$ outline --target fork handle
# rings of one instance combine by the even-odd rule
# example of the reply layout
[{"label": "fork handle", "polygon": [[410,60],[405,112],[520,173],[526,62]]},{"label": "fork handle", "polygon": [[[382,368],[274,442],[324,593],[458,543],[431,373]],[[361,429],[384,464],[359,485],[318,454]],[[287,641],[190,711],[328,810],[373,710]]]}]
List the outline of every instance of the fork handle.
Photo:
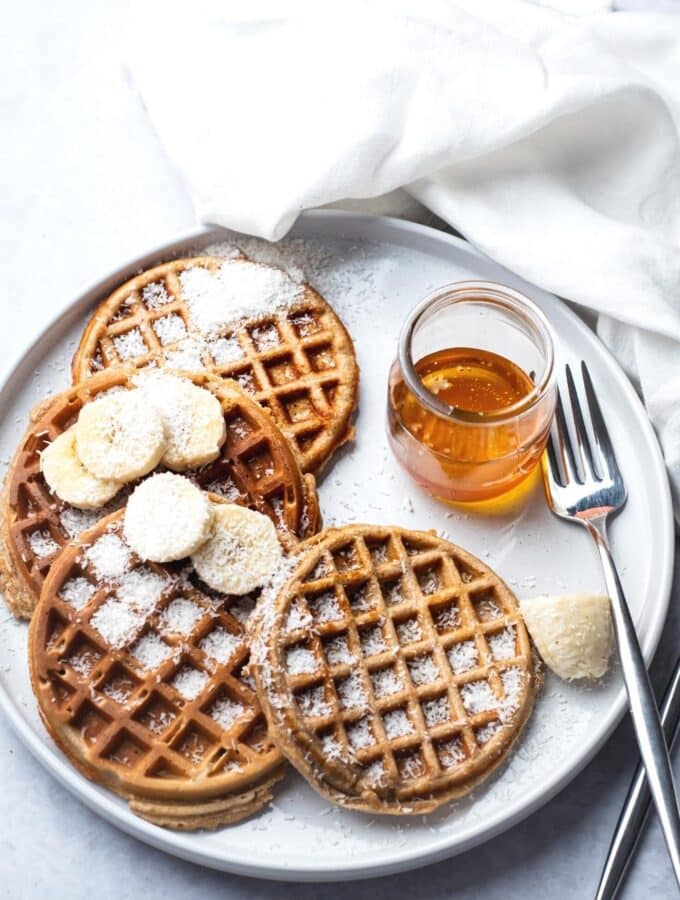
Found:
[{"label": "fork handle", "polygon": [[651,793],[658,813],[677,883],[680,888],[680,812],[669,755],[657,707],[628,605],[607,541],[605,517],[584,521],[598,549],[604,573],[605,581],[611,603],[616,639],[633,722]]}]

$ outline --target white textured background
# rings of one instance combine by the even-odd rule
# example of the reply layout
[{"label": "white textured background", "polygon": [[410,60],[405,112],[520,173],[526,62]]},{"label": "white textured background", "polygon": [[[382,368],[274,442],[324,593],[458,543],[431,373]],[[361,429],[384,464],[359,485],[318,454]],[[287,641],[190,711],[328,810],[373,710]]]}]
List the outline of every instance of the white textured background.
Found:
[{"label": "white textured background", "polygon": [[[0,294],[0,378],[36,331],[85,284],[194,223],[188,196],[169,165],[119,64],[117,41],[123,4],[5,0],[0,7],[0,257],[4,282]],[[320,896],[374,900],[410,898],[582,898],[592,895],[637,756],[630,725],[625,721],[593,763],[552,802],[506,834],[461,857],[413,873],[349,885],[285,885],[239,878],[206,870],[168,857],[118,832],[72,798],[30,756],[0,716],[0,896],[15,898],[60,897],[134,898],[274,898],[280,900],[309,900]],[[659,829],[654,822],[645,836],[623,893],[624,898],[676,896]],[[671,613],[653,669],[656,685],[664,683],[678,652],[680,577],[676,577]],[[652,4],[665,9],[680,8],[677,0]],[[623,0],[621,6],[653,5]]]}]

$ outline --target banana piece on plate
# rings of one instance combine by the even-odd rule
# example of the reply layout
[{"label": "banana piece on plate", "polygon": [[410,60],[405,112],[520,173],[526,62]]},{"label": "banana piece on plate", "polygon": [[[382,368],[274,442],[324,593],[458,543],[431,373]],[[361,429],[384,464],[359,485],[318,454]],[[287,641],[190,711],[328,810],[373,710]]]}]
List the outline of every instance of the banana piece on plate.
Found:
[{"label": "banana piece on plate", "polygon": [[76,452],[75,441],[75,430],[72,426],[54,439],[42,452],[40,462],[41,471],[49,487],[59,498],[75,507],[86,510],[96,509],[104,505],[116,495],[122,486],[122,482],[112,479],[101,479],[92,474],[85,468]]},{"label": "banana piece on plate", "polygon": [[161,416],[142,391],[132,389],[114,393],[95,399],[83,407],[75,425],[76,451],[83,464],[91,473],[100,478],[109,478],[124,482],[131,481],[148,473],[158,465],[166,448],[165,430]]},{"label": "banana piece on plate", "polygon": [[167,444],[161,461],[169,468],[180,472],[206,465],[216,459],[226,438],[226,429],[222,407],[219,401],[210,391],[200,387],[181,377],[165,373],[148,373],[137,381],[151,403],[160,414],[165,428]]},{"label": "banana piece on plate", "polygon": [[224,593],[236,595],[246,594],[265,583],[275,571],[282,557],[282,550],[273,524],[269,518],[255,511],[232,504],[215,504],[212,536],[192,554],[191,560],[198,575],[209,587]]},{"label": "banana piece on plate", "polygon": [[210,537],[213,514],[213,508],[207,495],[186,478],[172,473],[163,473],[150,476],[134,490],[127,503],[124,520],[124,534],[131,548],[143,559],[158,562],[170,562],[188,557]]},{"label": "banana piece on plate", "polygon": [[602,595],[583,595],[569,596],[544,596],[520,600],[520,609],[530,634],[542,658],[548,667],[561,678],[568,680],[584,678],[599,678],[606,672],[612,648],[612,623],[609,597]]}]

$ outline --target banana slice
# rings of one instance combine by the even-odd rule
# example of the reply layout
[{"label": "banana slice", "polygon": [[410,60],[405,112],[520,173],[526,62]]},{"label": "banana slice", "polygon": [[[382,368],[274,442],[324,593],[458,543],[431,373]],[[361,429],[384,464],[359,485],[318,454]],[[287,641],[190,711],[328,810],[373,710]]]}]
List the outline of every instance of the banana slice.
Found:
[{"label": "banana slice", "polygon": [[75,425],[76,451],[84,466],[98,478],[111,478],[124,482],[131,481],[148,473],[159,463],[167,445],[162,418],[158,412],[150,403],[144,392],[133,389],[118,392],[96,399],[84,406]]},{"label": "banana slice", "polygon": [[520,601],[520,608],[528,629],[542,658],[551,670],[561,678],[568,680],[583,678],[599,678],[606,672],[612,647],[612,625],[609,597],[602,595],[578,595],[574,596],[541,596]]},{"label": "banana slice", "polygon": [[219,456],[220,450],[226,438],[226,430],[223,411],[220,403],[211,392],[194,384],[186,379],[165,373],[149,373],[139,379],[138,383],[151,403],[161,415],[165,428],[167,444],[162,460],[167,467],[179,472],[197,468],[211,462]]},{"label": "banana slice", "polygon": [[124,520],[124,532],[130,547],[143,559],[158,562],[168,562],[188,557],[210,537],[213,514],[213,509],[207,495],[185,477],[168,473],[150,476],[136,488],[128,500]]},{"label": "banana slice", "polygon": [[252,510],[232,504],[214,504],[213,532],[208,541],[192,554],[191,559],[197,574],[207,585],[220,592],[236,595],[245,594],[264,584],[276,569],[282,557],[282,552],[273,523],[265,516]]},{"label": "banana slice", "polygon": [[75,430],[73,426],[62,433],[42,451],[40,463],[41,470],[49,487],[59,498],[75,507],[86,510],[96,509],[104,505],[117,494],[122,486],[121,482],[111,479],[100,479],[91,474],[83,465],[76,453],[75,440]]}]

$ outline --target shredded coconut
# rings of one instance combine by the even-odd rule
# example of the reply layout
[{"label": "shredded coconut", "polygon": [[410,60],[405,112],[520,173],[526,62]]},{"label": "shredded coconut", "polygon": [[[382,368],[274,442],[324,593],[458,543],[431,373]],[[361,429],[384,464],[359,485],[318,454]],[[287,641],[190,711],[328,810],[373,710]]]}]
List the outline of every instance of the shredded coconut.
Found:
[{"label": "shredded coconut", "polygon": [[383,782],[386,774],[383,761],[381,759],[377,759],[367,767],[365,776],[366,782],[370,785],[375,787],[380,786]]},{"label": "shredded coconut", "polygon": [[207,342],[207,348],[216,366],[225,366],[238,361],[244,358],[244,352],[236,337],[221,337]]},{"label": "shredded coconut", "polygon": [[498,605],[493,598],[488,597],[484,597],[475,603],[476,614],[480,621],[485,622],[501,617],[501,611]]},{"label": "shredded coconut", "polygon": [[60,596],[70,605],[77,610],[82,609],[87,603],[95,591],[95,587],[84,577],[77,576],[68,579],[63,585],[60,591]]},{"label": "shredded coconut", "polygon": [[456,605],[452,604],[447,606],[441,607],[433,614],[433,620],[436,627],[439,631],[444,631],[456,628],[460,623],[459,613]]},{"label": "shredded coconut", "polygon": [[171,601],[161,615],[160,620],[160,627],[166,633],[176,633],[188,636],[197,622],[204,616],[204,610],[190,599],[183,597],[177,597]]},{"label": "shredded coconut", "polygon": [[395,625],[400,644],[405,645],[416,642],[422,639],[422,631],[419,623],[417,619],[409,619]]},{"label": "shredded coconut", "polygon": [[317,661],[313,652],[303,647],[293,647],[286,652],[286,665],[288,673],[292,675],[296,675],[306,673],[314,673],[318,667]]},{"label": "shredded coconut", "polygon": [[364,686],[360,678],[357,673],[354,673],[337,685],[337,692],[340,705],[342,709],[363,709],[369,700]]},{"label": "shredded coconut", "polygon": [[392,695],[399,692],[403,689],[403,683],[395,670],[390,668],[371,673],[371,679],[375,696],[380,698]]},{"label": "shredded coconut", "polygon": [[163,663],[172,653],[172,648],[163,641],[157,634],[150,632],[139,639],[130,649],[131,654],[145,669],[150,670],[155,669]]},{"label": "shredded coconut", "polygon": [[440,673],[436,663],[431,655],[425,655],[408,661],[408,666],[410,674],[414,684],[418,685],[429,684],[437,681],[440,677]]},{"label": "shredded coconut", "polygon": [[496,710],[501,706],[501,702],[493,692],[488,682],[484,681],[476,681],[463,685],[460,691],[462,700],[466,710],[469,714],[474,715],[487,711]]},{"label": "shredded coconut", "polygon": [[287,613],[285,621],[284,630],[288,632],[299,630],[312,624],[312,619],[310,615],[301,605],[300,601],[295,601],[290,607]]},{"label": "shredded coconut", "polygon": [[136,636],[143,624],[144,620],[143,616],[127,604],[110,597],[92,616],[91,623],[101,635],[112,647],[117,648],[130,643]]},{"label": "shredded coconut", "polygon": [[216,336],[231,324],[246,319],[253,319],[284,310],[303,295],[304,289],[281,270],[239,260],[225,262],[215,273],[197,265],[181,273],[180,280],[192,323],[197,330],[207,336]]},{"label": "shredded coconut", "polygon": [[67,659],[67,661],[75,671],[84,677],[88,677],[96,665],[100,657],[86,647]]},{"label": "shredded coconut", "polygon": [[387,737],[389,740],[414,733],[414,728],[405,710],[401,709],[386,712],[383,717],[383,721]]},{"label": "shredded coconut", "polygon": [[476,742],[481,746],[488,742],[502,727],[501,723],[497,721],[493,721],[475,731]]},{"label": "shredded coconut", "polygon": [[167,367],[175,369],[190,371],[200,371],[206,368],[203,358],[205,346],[204,342],[191,337],[187,337],[178,342],[174,348],[165,350],[164,355],[164,359]]},{"label": "shredded coconut", "polygon": [[48,530],[42,530],[31,532],[28,537],[29,546],[32,552],[36,557],[41,558],[46,557],[57,551],[59,547],[58,543],[54,540]]},{"label": "shredded coconut", "polygon": [[59,514],[60,523],[70,538],[72,539],[79,536],[80,534],[94,525],[106,514],[102,509],[92,510],[81,510],[67,505]]},{"label": "shredded coconut", "polygon": [[142,290],[142,300],[149,309],[156,309],[170,302],[171,298],[166,289],[164,284],[159,282],[155,282],[145,286]]},{"label": "shredded coconut", "polygon": [[113,338],[114,347],[120,359],[124,361],[133,359],[145,355],[148,351],[141,332],[137,327],[133,329]]},{"label": "shredded coconut", "polygon": [[445,768],[452,768],[462,762],[465,758],[465,753],[459,738],[454,738],[440,744],[437,749],[438,755],[441,765]]},{"label": "shredded coconut", "polygon": [[225,477],[224,479],[214,481],[206,485],[204,489],[209,492],[214,493],[232,502],[241,499],[242,493],[232,480]]},{"label": "shredded coconut", "polygon": [[218,626],[202,639],[199,644],[200,649],[209,657],[220,663],[224,663],[228,661],[238,648],[242,646],[243,642],[242,638],[230,632],[222,626]]},{"label": "shredded coconut", "polygon": [[190,666],[184,666],[175,676],[170,684],[187,700],[192,700],[200,694],[209,679],[207,674]]},{"label": "shredded coconut", "polygon": [[321,737],[321,748],[324,756],[331,760],[344,758],[344,755],[342,746],[334,734],[326,734]]},{"label": "shredded coconut", "polygon": [[103,580],[113,580],[121,578],[129,569],[131,557],[131,551],[124,541],[117,535],[110,533],[105,533],[85,551],[85,557],[94,569],[97,576]]},{"label": "shredded coconut", "polygon": [[449,721],[450,717],[450,709],[448,700],[446,696],[442,696],[425,702],[421,705],[427,726],[432,727]]},{"label": "shredded coconut", "polygon": [[503,660],[513,658],[516,654],[514,625],[510,625],[502,631],[496,634],[488,636],[488,645],[495,660]]},{"label": "shredded coconut", "polygon": [[365,631],[360,634],[360,640],[363,654],[367,657],[387,651],[387,647],[382,633],[379,627],[375,626]]},{"label": "shredded coconut", "polygon": [[210,717],[220,725],[223,729],[229,729],[232,725],[245,711],[243,704],[239,700],[234,700],[228,697],[220,697],[212,706],[209,711]]},{"label": "shredded coconut", "polygon": [[347,726],[346,730],[348,739],[354,750],[365,748],[375,744],[375,737],[373,733],[369,719],[365,717],[355,724]]},{"label": "shredded coconut", "polygon": [[153,328],[160,341],[163,346],[177,342],[185,338],[187,333],[185,324],[181,316],[173,313],[159,318],[153,324]]},{"label": "shredded coconut", "polygon": [[478,653],[474,640],[467,640],[459,643],[450,648],[447,655],[454,674],[460,674],[476,667],[478,663]]},{"label": "shredded coconut", "polygon": [[323,623],[338,620],[342,618],[342,613],[335,595],[332,591],[328,591],[313,598],[309,598],[308,602],[312,613],[317,622]]},{"label": "shredded coconut", "polygon": [[354,663],[354,657],[349,648],[346,636],[340,635],[329,640],[325,645],[325,652],[327,660],[330,665],[348,665]]},{"label": "shredded coconut", "polygon": [[146,616],[154,610],[162,594],[169,582],[167,578],[152,571],[144,566],[141,566],[131,572],[125,574],[120,578],[116,590],[116,595],[118,599],[133,607]]},{"label": "shredded coconut", "polygon": [[297,695],[297,702],[304,717],[316,717],[329,715],[333,710],[325,698],[323,686],[319,685]]}]

